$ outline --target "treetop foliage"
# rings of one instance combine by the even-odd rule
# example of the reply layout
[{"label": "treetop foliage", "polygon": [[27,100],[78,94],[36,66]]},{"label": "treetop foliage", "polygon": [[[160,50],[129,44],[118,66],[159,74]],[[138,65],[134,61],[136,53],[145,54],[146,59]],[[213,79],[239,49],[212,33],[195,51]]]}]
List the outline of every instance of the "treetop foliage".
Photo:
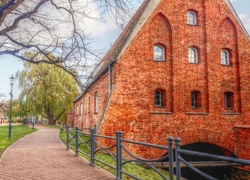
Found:
[{"label": "treetop foliage", "polygon": [[[54,65],[50,65],[46,63],[33,64],[25,62],[23,71],[18,73],[19,83],[21,90],[19,101],[23,107],[25,107],[26,112],[29,112],[32,116],[36,115],[36,116],[40,115],[44,119],[48,119],[50,124],[53,124],[57,121],[66,121],[68,112],[72,110],[72,104],[75,98],[80,94],[79,87],[74,78],[62,69]],[[33,56],[33,53],[26,53],[26,57]],[[51,59],[56,58],[52,55],[49,55]]]}]

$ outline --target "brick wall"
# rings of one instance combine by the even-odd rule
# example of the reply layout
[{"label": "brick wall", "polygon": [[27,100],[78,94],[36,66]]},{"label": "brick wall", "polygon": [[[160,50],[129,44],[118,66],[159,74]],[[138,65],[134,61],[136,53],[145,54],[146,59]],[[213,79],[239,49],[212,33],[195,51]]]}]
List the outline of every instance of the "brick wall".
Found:
[{"label": "brick wall", "polygon": [[[234,130],[234,126],[238,124],[249,124],[248,116],[249,114],[249,100],[250,95],[248,91],[250,87],[248,81],[249,77],[250,47],[249,40],[225,4],[223,0],[213,1],[207,1],[204,5],[203,1],[169,1],[165,0],[160,3],[156,10],[147,21],[131,44],[117,62],[115,66],[116,75],[114,92],[101,128],[101,133],[108,134],[114,134],[115,130],[120,130],[124,132],[124,137],[130,139],[159,144],[167,144],[166,136],[181,137],[183,145],[198,142],[205,142],[214,144],[227,149],[242,158],[249,158],[245,153],[239,153],[247,150],[245,149],[236,150],[238,146]],[[153,59],[153,45],[160,44],[166,46],[166,62],[155,62]],[[159,88],[166,89],[166,107],[154,107],[154,91]],[[188,54],[187,49],[192,46],[197,47],[199,52],[199,64],[188,64]],[[186,25],[186,10],[193,10],[197,12],[198,25],[194,26]],[[201,91],[201,108],[191,108],[191,91]],[[229,49],[231,54],[231,65],[227,66],[221,65],[220,58],[220,51],[223,49]],[[225,109],[224,104],[224,92],[233,92],[234,96],[234,109]],[[150,150],[147,155],[152,155]],[[249,137],[242,137],[248,139]]]},{"label": "brick wall", "polygon": [[[87,90],[82,97],[77,100],[74,104],[74,108],[75,113],[74,114],[74,118],[75,126],[77,126],[80,128],[92,128],[95,126],[93,125],[98,125],[99,121],[100,120],[102,116],[108,99],[109,89],[109,78],[108,74],[105,74],[104,76],[97,80],[91,88],[87,89]],[[77,111],[77,106],[78,108],[78,114]],[[97,98],[98,100],[95,99]]]},{"label": "brick wall", "polygon": [[[248,82],[250,78],[249,68],[250,58],[250,45],[248,37],[224,2],[224,0],[213,1],[209,0],[185,0],[174,1],[170,0],[163,0],[143,26],[134,39],[118,60],[112,70],[112,76],[114,88],[107,110],[104,115],[103,113],[108,99],[108,72],[100,79],[75,103],[75,107],[84,101],[84,116],[75,117],[80,127],[91,127],[95,124],[101,125],[99,134],[114,135],[116,130],[123,131],[123,138],[146,142],[166,145],[168,136],[178,137],[182,138],[182,145],[200,142],[210,143],[224,148],[241,158],[250,159],[249,154],[250,145],[249,140],[249,129],[240,129],[238,125],[248,126],[250,114],[250,86]],[[153,61],[153,47],[156,43],[166,47],[165,55],[167,60],[163,62]],[[154,107],[154,94],[156,89],[165,89],[166,105],[162,107]],[[134,152],[149,157],[160,156],[167,152],[158,152],[151,149],[133,148]],[[197,47],[199,63],[195,64],[188,63],[188,47]],[[191,108],[191,91],[199,91],[201,95],[201,106],[197,108]],[[196,12],[198,25],[193,26],[187,24],[186,13],[189,9]],[[224,106],[224,92],[233,92],[233,108],[227,110]],[[220,51],[226,48],[230,53],[230,65],[221,65]],[[95,100],[95,91],[99,96],[99,112],[94,114]],[[99,122],[103,115],[103,121]]]}]

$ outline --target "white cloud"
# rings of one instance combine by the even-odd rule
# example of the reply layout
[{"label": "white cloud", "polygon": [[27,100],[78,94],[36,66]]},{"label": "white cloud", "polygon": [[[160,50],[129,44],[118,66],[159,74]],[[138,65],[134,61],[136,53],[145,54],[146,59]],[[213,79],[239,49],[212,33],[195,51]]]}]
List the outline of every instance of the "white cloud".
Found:
[{"label": "white cloud", "polygon": [[104,35],[109,31],[111,31],[117,29],[117,25],[109,19],[109,21],[103,22],[96,20],[94,20],[88,19],[86,23],[85,24],[87,33],[89,33],[93,36],[95,37],[99,37]]}]

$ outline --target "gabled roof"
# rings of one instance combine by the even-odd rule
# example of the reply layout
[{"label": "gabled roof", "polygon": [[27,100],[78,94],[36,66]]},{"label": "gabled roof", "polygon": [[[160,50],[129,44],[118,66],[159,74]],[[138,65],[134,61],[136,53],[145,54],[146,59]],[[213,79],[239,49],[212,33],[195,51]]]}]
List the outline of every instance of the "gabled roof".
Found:
[{"label": "gabled roof", "polygon": [[100,68],[98,74],[97,72],[97,77],[106,65],[107,66],[111,61],[116,61],[117,58],[123,46],[131,32],[134,27],[145,9],[150,0],[144,0],[144,1],[136,12],[130,20],[129,22],[124,29],[108,52],[106,54],[99,63],[98,65]]},{"label": "gabled roof", "polygon": [[98,64],[92,73],[95,77],[87,86],[87,87],[83,93],[77,97],[74,101],[74,103],[80,99],[84,94],[99,78],[103,73],[107,71],[107,67],[115,62],[123,46],[135,25],[137,24],[137,22],[141,15],[144,10],[146,9],[147,5],[150,1],[151,0],[144,0],[144,1],[136,12],[130,20],[113,45],[102,59]]},{"label": "gabled roof", "polygon": [[249,41],[250,41],[250,37],[243,24],[239,17],[234,8],[229,0],[224,0],[226,4],[235,18],[238,22],[243,31],[247,36]]},{"label": "gabled roof", "polygon": [[[100,76],[105,72],[106,72],[109,65],[114,64],[114,63],[123,53],[132,41],[137,34],[148,19],[154,11],[161,1],[162,0],[144,0],[144,1],[124,29],[114,44],[98,64],[96,69],[95,70],[96,72],[95,77],[88,86],[88,87],[85,91],[92,86],[93,83],[97,81]],[[243,31],[247,36],[250,41],[250,37],[238,16],[235,10],[229,0],[224,0],[225,4],[226,4],[233,15],[238,22]]]},{"label": "gabled roof", "polygon": [[[95,75],[95,77],[90,83],[86,89],[85,91],[86,91],[91,87],[93,83],[97,81],[100,76],[105,72],[106,72],[109,65],[114,64],[114,63],[122,54],[129,45],[131,41],[132,41],[146,21],[147,21],[150,16],[156,8],[160,2],[162,0],[144,0],[143,2],[124,29],[118,38],[110,49],[98,64],[97,67],[94,71],[97,71]],[[80,97],[79,97],[75,100],[77,101]]]},{"label": "gabled roof", "polygon": [[[116,60],[123,48],[128,37],[131,33],[135,26],[138,22],[140,17],[141,17],[147,6],[149,6],[154,10],[160,2],[160,0],[151,0],[151,5],[149,5],[150,0],[144,0],[144,1],[140,7],[131,19],[114,44],[111,48],[106,54],[103,58],[98,65],[99,66],[101,66],[97,75],[97,77],[104,67],[112,61],[116,61]],[[232,5],[230,1],[228,0],[224,0],[226,5],[227,5],[233,15],[238,22],[242,29],[248,37],[249,39],[249,35],[240,19]],[[144,20],[143,24],[148,19],[143,18]],[[154,6],[153,8],[151,7]]]}]

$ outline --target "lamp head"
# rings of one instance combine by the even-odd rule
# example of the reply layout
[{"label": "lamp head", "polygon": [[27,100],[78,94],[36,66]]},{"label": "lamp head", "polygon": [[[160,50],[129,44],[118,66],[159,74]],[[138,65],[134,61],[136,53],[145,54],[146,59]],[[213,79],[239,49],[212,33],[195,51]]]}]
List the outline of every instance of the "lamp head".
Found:
[{"label": "lamp head", "polygon": [[10,80],[10,84],[13,85],[14,83],[15,77],[14,79],[13,73],[12,76],[8,79]]}]

